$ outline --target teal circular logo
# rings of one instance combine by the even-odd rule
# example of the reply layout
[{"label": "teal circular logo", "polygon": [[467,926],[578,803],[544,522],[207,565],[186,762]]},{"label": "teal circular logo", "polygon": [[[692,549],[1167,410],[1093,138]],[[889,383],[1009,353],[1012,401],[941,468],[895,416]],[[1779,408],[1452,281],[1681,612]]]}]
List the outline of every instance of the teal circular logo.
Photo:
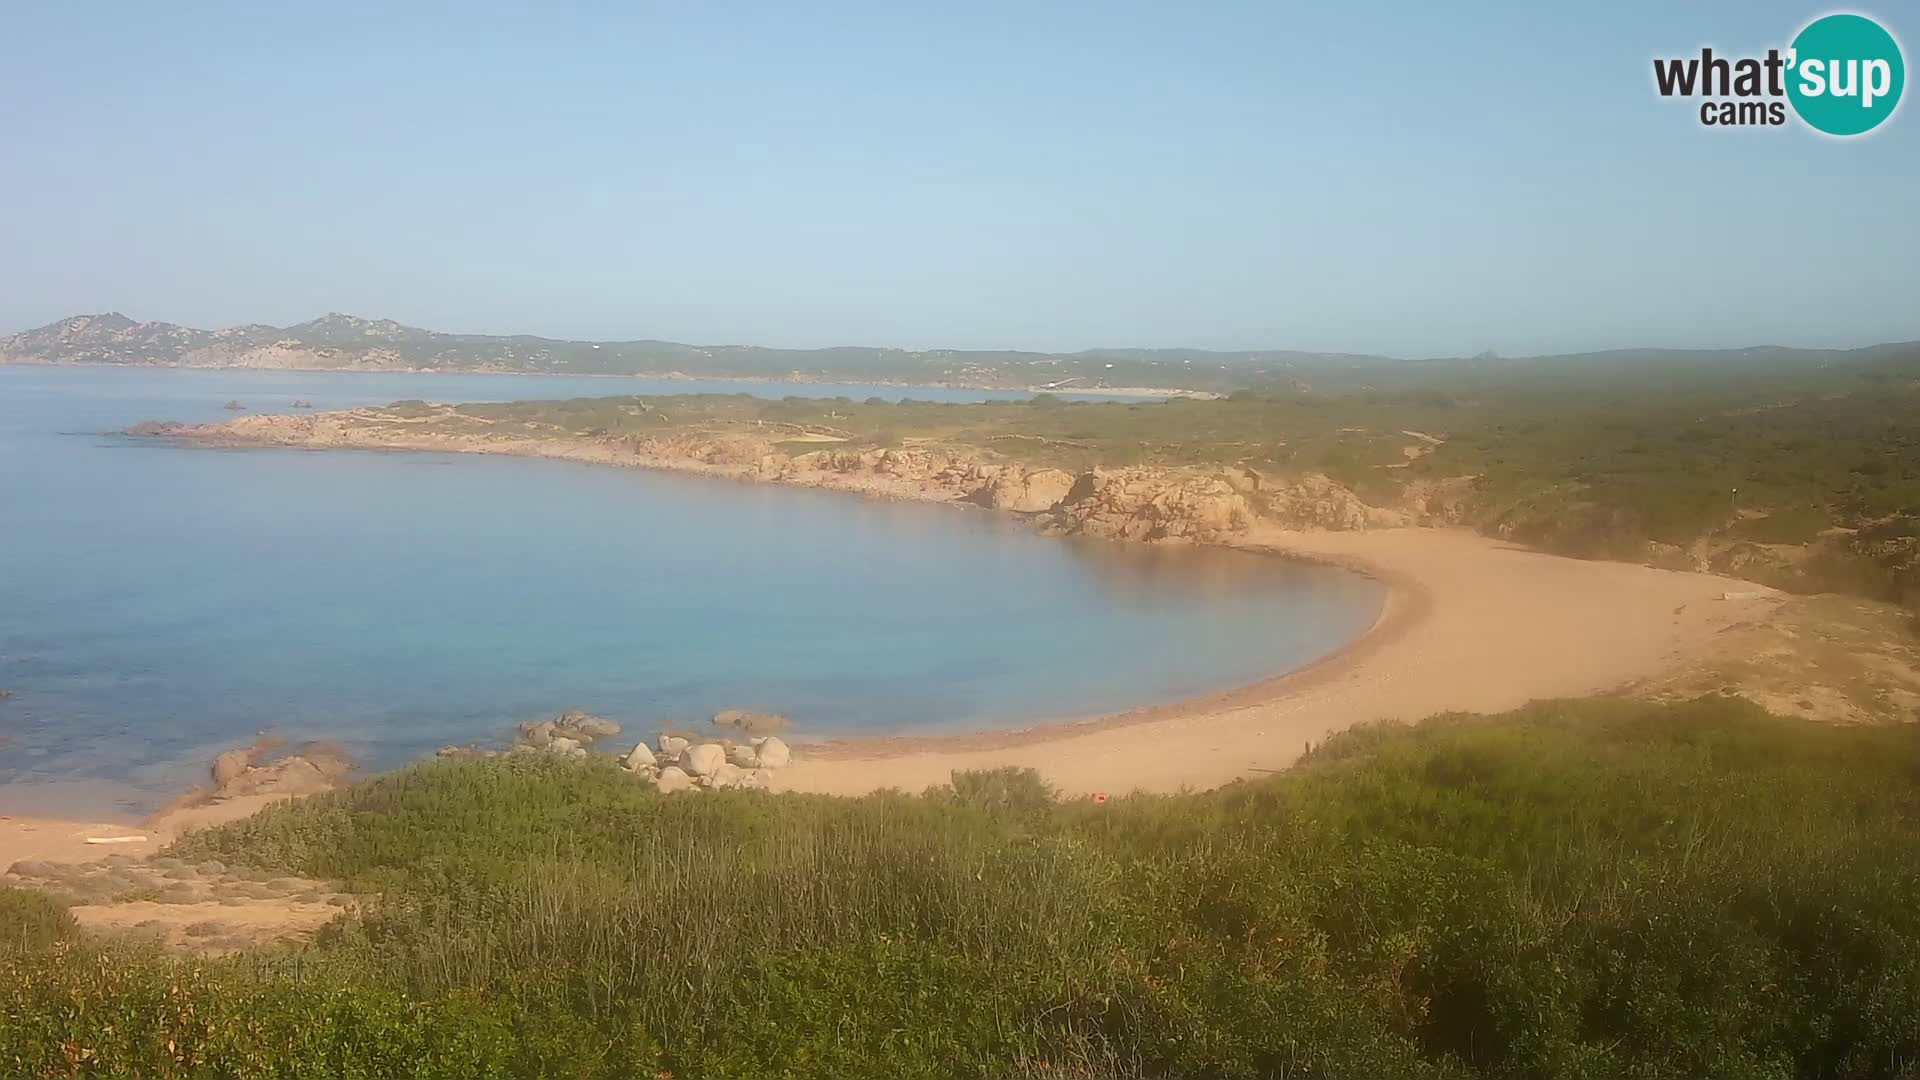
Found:
[{"label": "teal circular logo", "polygon": [[1904,86],[1904,62],[1899,46],[1890,33],[1873,20],[1854,14],[1831,14],[1808,24],[1793,40],[1789,57],[1787,95],[1797,115],[1817,131],[1836,136],[1860,135],[1875,128],[1895,112]]}]

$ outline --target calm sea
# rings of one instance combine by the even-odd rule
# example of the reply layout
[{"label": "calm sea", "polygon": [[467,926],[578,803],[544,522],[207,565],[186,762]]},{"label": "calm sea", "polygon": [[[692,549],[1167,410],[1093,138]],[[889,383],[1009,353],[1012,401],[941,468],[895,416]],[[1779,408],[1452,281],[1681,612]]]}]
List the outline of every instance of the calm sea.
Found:
[{"label": "calm sea", "polygon": [[[263,733],[340,742],[368,768],[388,767],[453,742],[502,739],[516,722],[567,708],[591,709],[644,734],[734,706],[786,712],[801,736],[958,731],[1092,715],[1233,686],[1313,661],[1369,625],[1382,598],[1376,583],[1341,572],[1240,553],[1042,539],[1005,515],[558,462],[449,455],[194,449],[123,438],[114,433],[143,419],[218,420],[230,398],[259,411],[284,411],[295,398],[325,409],[409,398],[450,401],[703,391],[901,397],[901,388],[692,383],[582,378],[0,367],[0,690],[0,812],[150,807],[202,778],[212,755]],[[913,389],[910,396],[963,401],[1004,395]]]}]

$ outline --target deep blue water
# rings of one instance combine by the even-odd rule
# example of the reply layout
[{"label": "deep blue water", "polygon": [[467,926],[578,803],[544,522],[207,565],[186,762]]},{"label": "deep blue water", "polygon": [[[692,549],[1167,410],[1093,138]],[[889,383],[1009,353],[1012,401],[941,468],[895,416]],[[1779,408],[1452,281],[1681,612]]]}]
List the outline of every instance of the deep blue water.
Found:
[{"label": "deep blue water", "polygon": [[[736,706],[786,712],[803,735],[956,731],[1097,714],[1245,683],[1323,656],[1368,626],[1382,597],[1376,583],[1337,571],[1244,554],[1040,538],[1006,515],[558,462],[475,456],[182,448],[113,434],[140,419],[216,420],[228,398],[271,412],[300,397],[322,408],[404,399],[475,400],[708,390],[901,396],[901,389],[527,377],[0,367],[0,689],[0,812],[40,808],[53,791],[107,792],[131,806],[150,805],[201,779],[210,756],[263,732],[340,741],[367,767],[387,767],[451,742],[501,739],[517,721],[575,706],[606,714],[640,734]],[[912,397],[967,400],[988,394],[913,390]]]}]

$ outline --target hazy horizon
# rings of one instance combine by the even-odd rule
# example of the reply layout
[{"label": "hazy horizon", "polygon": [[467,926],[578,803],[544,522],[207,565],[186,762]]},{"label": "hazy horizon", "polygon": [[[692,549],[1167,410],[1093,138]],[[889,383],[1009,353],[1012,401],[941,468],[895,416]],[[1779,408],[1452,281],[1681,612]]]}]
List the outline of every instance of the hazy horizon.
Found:
[{"label": "hazy horizon", "polygon": [[1302,349],[1283,344],[1217,349],[1183,345],[1145,346],[1111,343],[1060,349],[1038,349],[1016,345],[961,348],[937,344],[907,344],[846,340],[814,345],[782,345],[736,340],[687,341],[659,338],[586,338],[517,331],[481,331],[455,327],[421,326],[380,314],[333,311],[283,324],[255,319],[220,325],[198,325],[165,318],[144,318],[112,307],[95,310],[79,311],[30,327],[0,327],[0,338],[44,328],[74,318],[95,318],[119,314],[139,324],[156,323],[179,325],[198,330],[215,330],[259,324],[287,329],[333,316],[400,323],[410,329],[455,336],[531,337],[559,342],[610,344],[650,341],[700,348],[754,348],[781,351],[821,351],[837,349],[882,349],[912,352],[1002,352],[1065,356],[1134,351],[1210,353],[1220,355],[1260,352],[1291,352],[1408,361],[1460,359],[1490,354],[1505,359],[1635,352],[1733,352],[1773,349],[1804,351],[1854,351],[1882,347],[1920,344],[1920,338],[1865,342],[1860,344],[1818,344],[1794,345],[1759,341],[1736,344],[1676,346],[1655,342],[1553,353],[1507,353],[1486,349],[1478,353],[1424,354],[1373,353],[1352,349]]},{"label": "hazy horizon", "polygon": [[913,11],[860,3],[798,13],[775,5],[683,10],[592,5],[532,13],[487,5],[338,6],[314,12],[35,8],[17,12],[0,47],[0,206],[0,327],[27,329],[88,311],[196,326],[289,325],[335,310],[452,332],[752,345],[1075,352],[1098,348],[1276,349],[1415,357],[1554,354],[1632,348],[1852,347],[1920,339],[1904,265],[1920,239],[1920,218],[1897,212],[1920,165],[1910,117],[1848,142],[1799,129],[1713,131],[1652,89],[1649,60],[1698,50],[1765,51],[1826,9],[1768,0],[1671,8],[1646,1],[1580,11],[1503,2],[1467,18],[1422,4],[1322,11],[1236,4],[1196,12],[1127,5]]}]

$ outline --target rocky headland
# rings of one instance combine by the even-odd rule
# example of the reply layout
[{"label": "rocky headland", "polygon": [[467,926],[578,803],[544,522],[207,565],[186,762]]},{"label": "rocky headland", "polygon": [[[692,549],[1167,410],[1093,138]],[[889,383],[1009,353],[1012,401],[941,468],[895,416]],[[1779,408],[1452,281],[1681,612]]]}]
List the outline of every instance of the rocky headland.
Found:
[{"label": "rocky headland", "polygon": [[398,413],[390,409],[362,409],[299,415],[255,415],[216,424],[143,423],[129,430],[135,436],[172,438],[210,446],[275,446],[314,449],[361,449],[506,454],[698,473],[737,480],[829,489],[880,497],[981,507],[1029,516],[1044,533],[1142,541],[1228,543],[1262,522],[1290,529],[1353,530],[1445,522],[1453,504],[1428,491],[1402,509],[1373,506],[1321,474],[1279,479],[1242,466],[1122,466],[1073,472],[971,448],[920,442],[894,447],[849,447],[824,439],[818,449],[797,449],[793,434],[738,426],[616,437],[496,429],[437,406],[423,416]]}]

